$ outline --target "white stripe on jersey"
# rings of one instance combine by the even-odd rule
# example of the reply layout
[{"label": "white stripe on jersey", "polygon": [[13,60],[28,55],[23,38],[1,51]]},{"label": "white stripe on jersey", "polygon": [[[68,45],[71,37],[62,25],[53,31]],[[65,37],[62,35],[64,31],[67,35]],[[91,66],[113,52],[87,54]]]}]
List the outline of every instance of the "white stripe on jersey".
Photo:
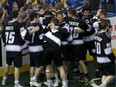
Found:
[{"label": "white stripe on jersey", "polygon": [[108,63],[112,61],[107,57],[97,57],[97,62],[100,63]]},{"label": "white stripe on jersey", "polygon": [[29,43],[27,40],[26,43],[23,45],[21,47],[22,50],[28,47],[27,43],[28,45]]},{"label": "white stripe on jersey", "polygon": [[22,46],[20,45],[6,45],[6,51],[13,51],[20,52],[22,50]]},{"label": "white stripe on jersey", "polygon": [[84,44],[84,41],[82,40],[73,40],[72,43],[74,45],[79,45]]},{"label": "white stripe on jersey", "polygon": [[58,37],[54,36],[51,32],[48,32],[44,35],[48,38],[49,38],[60,46],[61,46],[61,41]]},{"label": "white stripe on jersey", "polygon": [[84,36],[83,38],[84,42],[87,42],[95,40],[95,34],[93,34],[89,36]]},{"label": "white stripe on jersey", "polygon": [[39,52],[43,51],[42,45],[39,45],[35,46],[29,46],[29,52]]},{"label": "white stripe on jersey", "polygon": [[21,27],[20,30],[21,36],[24,41],[25,34],[26,36],[27,30],[23,27]]},{"label": "white stripe on jersey", "polygon": [[104,50],[105,54],[108,55],[112,53],[112,49],[113,48],[109,47],[105,49]]},{"label": "white stripe on jersey", "polygon": [[67,45],[68,43],[68,41],[62,41],[62,45]]}]

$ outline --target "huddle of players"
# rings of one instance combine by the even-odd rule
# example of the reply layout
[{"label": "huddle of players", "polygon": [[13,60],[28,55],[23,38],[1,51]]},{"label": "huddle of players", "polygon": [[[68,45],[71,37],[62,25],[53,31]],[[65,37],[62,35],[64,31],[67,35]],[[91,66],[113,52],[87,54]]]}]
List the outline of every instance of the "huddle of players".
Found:
[{"label": "huddle of players", "polygon": [[[55,68],[52,68],[52,64],[54,63],[57,68],[58,68],[62,82],[62,87],[68,87],[68,80],[67,78],[70,68],[69,68],[72,61],[74,62],[78,62],[79,67],[80,71],[83,75],[83,80],[86,84],[89,81],[88,76],[88,71],[87,66],[85,63],[87,50],[89,50],[89,52],[94,58],[95,56],[95,50],[94,37],[97,29],[97,33],[98,31],[98,20],[93,18],[91,11],[88,7],[83,8],[82,13],[78,14],[76,10],[73,7],[69,8],[67,12],[66,12],[62,10],[53,11],[55,10],[47,11],[43,12],[43,15],[41,11],[36,13],[37,12],[31,12],[28,17],[29,21],[25,27],[24,23],[19,21],[20,20],[16,19],[19,14],[18,15],[18,10],[14,10],[13,13],[13,20],[9,21],[8,25],[4,26],[2,37],[6,47],[7,59],[7,69],[12,63],[12,61],[14,61],[15,71],[14,75],[15,79],[15,86],[13,87],[22,87],[19,82],[19,67],[21,67],[22,63],[22,51],[26,46],[27,45],[29,50],[30,60],[30,86],[34,86],[39,87],[42,85],[39,83],[37,83],[37,78],[40,74],[42,70],[45,66],[45,70],[47,82],[47,86],[50,87],[54,86],[58,86],[59,79],[58,78],[57,69],[55,72]],[[55,73],[56,79],[57,84],[53,83],[51,79],[51,73]],[[7,84],[6,83],[6,79],[4,75],[2,82],[3,85]]]}]

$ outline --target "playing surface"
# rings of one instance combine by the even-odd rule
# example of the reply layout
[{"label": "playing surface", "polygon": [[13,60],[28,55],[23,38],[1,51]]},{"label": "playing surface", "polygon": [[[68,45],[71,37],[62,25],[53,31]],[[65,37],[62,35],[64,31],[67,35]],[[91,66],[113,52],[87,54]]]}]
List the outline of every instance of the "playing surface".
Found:
[{"label": "playing surface", "polygon": [[[89,85],[88,86],[84,85],[84,83],[79,82],[77,78],[74,78],[74,74],[72,72],[72,79],[69,84],[69,87],[93,87]],[[28,80],[29,82],[29,73],[27,72],[23,73],[21,73],[20,82],[23,86],[24,84],[24,87],[28,87],[30,86],[25,86],[25,84]],[[1,86],[1,83],[0,86],[1,87],[13,87],[14,85],[13,86],[14,82],[13,84],[14,80],[14,79],[13,75],[9,75],[8,78],[8,82],[6,86]],[[90,77],[94,77],[95,73],[94,72],[94,66],[93,62],[88,62],[88,65],[90,73],[88,73],[92,76]],[[107,87],[116,87],[116,85],[110,85]],[[47,87],[44,85],[42,85],[42,87]],[[0,77],[0,82],[1,82],[2,77],[1,79]],[[61,87],[60,85],[59,87]]]}]

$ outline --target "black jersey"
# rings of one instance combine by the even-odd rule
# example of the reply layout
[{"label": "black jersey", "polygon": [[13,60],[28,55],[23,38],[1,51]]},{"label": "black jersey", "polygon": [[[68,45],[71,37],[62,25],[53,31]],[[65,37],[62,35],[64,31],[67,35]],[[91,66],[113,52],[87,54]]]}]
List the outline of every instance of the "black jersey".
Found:
[{"label": "black jersey", "polygon": [[73,45],[82,44],[84,43],[82,38],[83,34],[80,33],[80,34],[75,33],[75,28],[78,27],[84,30],[85,32],[88,28],[88,26],[83,20],[76,18],[77,19],[73,18],[67,18],[69,17],[65,18],[65,20],[70,26],[70,31],[72,35],[73,39],[72,43]]},{"label": "black jersey", "polygon": [[62,27],[58,26],[57,25],[55,29],[46,29],[48,30],[45,34],[43,38],[44,43],[43,47],[52,48],[57,48],[61,47],[61,43],[62,39],[64,36],[65,34],[66,36],[67,30],[66,32],[63,28],[62,30]]},{"label": "black jersey", "polygon": [[87,23],[88,27],[88,28],[84,34],[83,40],[86,42],[91,41],[95,40],[94,39],[95,34],[95,30],[92,25],[93,25],[92,20],[92,16],[91,16],[87,18],[82,17],[83,20]]},{"label": "black jersey", "polygon": [[95,32],[95,30],[92,25],[93,21],[92,23],[92,18],[83,18],[85,17],[81,18],[86,22],[89,27],[88,28],[85,34],[85,36],[89,36],[94,34]]},{"label": "black jersey", "polygon": [[99,22],[100,24],[100,19],[98,17],[94,16],[91,21],[92,21],[92,25],[96,31],[100,31]]},{"label": "black jersey", "polygon": [[[62,37],[62,45],[67,45],[68,43],[68,39],[70,35],[70,34],[69,30],[70,26],[69,24],[65,22],[61,22],[60,24],[59,22],[59,27],[63,28],[62,29],[62,33],[61,31]],[[65,34],[64,35],[64,33],[65,33]]]},{"label": "black jersey", "polygon": [[25,37],[26,39],[29,35],[28,31],[21,25],[21,23],[16,20],[12,19],[14,20],[9,21],[7,25],[3,27],[5,28],[3,30],[2,37],[3,41],[6,47],[6,51],[8,56],[12,56],[13,57],[19,54],[21,51],[25,42]]},{"label": "black jersey", "polygon": [[38,26],[39,28],[39,30],[34,33],[31,34],[30,37],[29,52],[31,53],[35,53],[38,52],[43,51],[42,44],[42,39],[43,31],[42,33],[43,29],[42,26],[38,23],[33,23],[27,26],[27,30],[31,31],[32,30],[36,27]]},{"label": "black jersey", "polygon": [[42,26],[44,30],[45,28],[50,22],[52,18],[53,17],[41,17],[39,18],[39,22]]},{"label": "black jersey", "polygon": [[98,63],[106,63],[111,62],[112,58],[114,61],[114,55],[112,53],[111,40],[110,36],[106,33],[104,32],[100,32],[95,35],[95,39],[96,53]]}]

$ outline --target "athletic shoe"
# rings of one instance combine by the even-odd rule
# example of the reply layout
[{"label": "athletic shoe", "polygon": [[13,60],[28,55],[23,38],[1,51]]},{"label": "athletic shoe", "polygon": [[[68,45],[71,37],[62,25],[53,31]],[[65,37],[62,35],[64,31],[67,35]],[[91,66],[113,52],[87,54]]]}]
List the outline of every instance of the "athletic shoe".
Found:
[{"label": "athletic shoe", "polygon": [[67,81],[63,83],[62,81],[62,87],[68,87],[68,79]]},{"label": "athletic shoe", "polygon": [[33,82],[31,80],[29,83],[30,87],[33,87]]},{"label": "athletic shoe", "polygon": [[4,79],[2,79],[2,85],[6,85],[6,80]]},{"label": "athletic shoe", "polygon": [[41,87],[41,83],[37,83],[36,81],[31,81],[30,84],[30,86]]},{"label": "athletic shoe", "polygon": [[24,87],[19,84],[15,84],[14,87]]},{"label": "athletic shoe", "polygon": [[45,82],[42,83],[47,86],[47,81]]},{"label": "athletic shoe", "polygon": [[56,87],[60,86],[59,85],[59,81],[60,80],[56,79],[55,78],[53,86]]},{"label": "athletic shoe", "polygon": [[49,87],[53,87],[53,86],[52,82],[47,82],[47,86]]},{"label": "athletic shoe", "polygon": [[62,87],[69,87],[66,85],[62,85]]}]

